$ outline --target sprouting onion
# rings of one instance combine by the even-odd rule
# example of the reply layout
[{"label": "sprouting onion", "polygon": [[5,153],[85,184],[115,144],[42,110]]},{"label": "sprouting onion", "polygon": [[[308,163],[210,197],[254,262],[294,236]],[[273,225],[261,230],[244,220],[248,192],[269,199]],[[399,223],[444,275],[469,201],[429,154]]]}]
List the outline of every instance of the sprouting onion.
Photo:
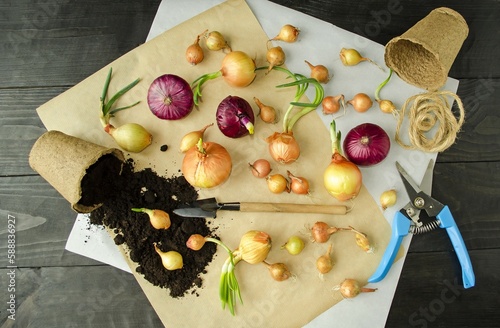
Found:
[{"label": "sprouting onion", "polygon": [[344,201],[352,199],[358,195],[361,189],[362,183],[362,174],[358,166],[344,157],[341,152],[340,146],[341,132],[336,130],[336,124],[334,119],[330,126],[330,133],[332,144],[332,157],[331,162],[324,171],[324,185],[327,190],[332,196],[341,201]]},{"label": "sprouting onion", "polygon": [[[293,127],[301,117],[315,110],[322,102],[324,95],[324,90],[322,85],[314,78],[308,78],[301,74],[293,73],[287,69],[279,66],[274,66],[272,70],[277,70],[285,73],[295,81],[289,83],[278,85],[277,88],[282,88],[296,86],[297,88],[294,99],[290,104],[283,117],[283,132],[276,132],[266,139],[271,157],[276,161],[284,164],[294,162],[300,155],[300,148],[293,134]],[[310,84],[314,84],[316,92],[314,101],[310,103],[299,102],[308,88]],[[260,67],[255,70],[266,69],[268,67]],[[293,111],[297,107],[299,111]]]},{"label": "sprouting onion", "polygon": [[100,120],[105,132],[109,134],[122,149],[131,152],[140,152],[149,146],[152,142],[152,136],[142,125],[135,123],[127,123],[117,127],[110,124],[110,120],[118,112],[132,107],[138,104],[139,101],[127,106],[116,108],[112,108],[116,101],[127,92],[140,82],[140,78],[137,79],[120,90],[107,101],[107,95],[112,75],[112,68],[109,69],[100,99]]},{"label": "sprouting onion", "polygon": [[377,88],[375,92],[375,99],[379,105],[380,110],[384,113],[391,113],[389,114],[397,115],[397,111],[396,107],[392,101],[387,99],[381,99],[380,96],[380,92],[383,87],[388,83],[391,78],[393,70],[391,69],[390,68],[389,75]]},{"label": "sprouting onion", "polygon": [[230,51],[224,58],[221,64],[221,70],[214,72],[205,74],[199,77],[191,83],[194,95],[193,96],[194,104],[198,106],[201,95],[201,88],[204,83],[208,81],[222,76],[227,84],[233,87],[245,87],[252,83],[256,76],[255,69],[256,68],[254,60],[245,53],[241,51]]}]

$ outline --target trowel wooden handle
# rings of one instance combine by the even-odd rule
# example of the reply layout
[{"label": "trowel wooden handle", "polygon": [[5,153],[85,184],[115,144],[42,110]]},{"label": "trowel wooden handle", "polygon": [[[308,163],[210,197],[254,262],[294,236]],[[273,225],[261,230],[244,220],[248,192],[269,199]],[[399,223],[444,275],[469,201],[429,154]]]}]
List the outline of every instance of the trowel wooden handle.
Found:
[{"label": "trowel wooden handle", "polygon": [[343,205],[324,205],[302,204],[280,203],[272,203],[250,202],[240,202],[240,211],[245,212],[274,212],[297,213],[307,213],[330,214],[338,214],[342,215],[347,213],[347,207]]}]

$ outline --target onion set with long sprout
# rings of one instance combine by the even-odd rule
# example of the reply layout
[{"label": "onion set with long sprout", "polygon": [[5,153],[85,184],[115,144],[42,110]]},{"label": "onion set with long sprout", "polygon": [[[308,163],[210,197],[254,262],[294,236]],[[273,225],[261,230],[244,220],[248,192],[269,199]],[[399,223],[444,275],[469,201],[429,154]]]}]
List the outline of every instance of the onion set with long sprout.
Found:
[{"label": "onion set with long sprout", "polygon": [[[294,73],[283,67],[276,66],[272,68],[285,73],[295,81],[289,83],[278,85],[277,88],[282,88],[296,86],[297,88],[294,99],[290,104],[283,117],[283,131],[274,133],[266,139],[271,157],[276,161],[283,164],[291,163],[297,160],[300,155],[300,147],[293,134],[293,128],[297,121],[305,115],[315,110],[322,102],[324,95],[324,90],[321,84],[314,78],[308,78],[303,75],[298,73]],[[299,102],[311,83],[315,86],[316,92],[314,101],[310,103]],[[260,67],[256,70],[265,69],[268,67]],[[294,111],[294,108],[301,108],[297,111]]]},{"label": "onion set with long sprout", "polygon": [[142,125],[135,123],[127,123],[120,126],[116,127],[110,123],[110,119],[118,112],[132,107],[140,103],[138,101],[130,105],[117,108],[113,108],[113,106],[117,100],[136,85],[139,83],[140,79],[137,79],[120,90],[107,101],[107,95],[112,75],[112,68],[110,68],[106,79],[100,100],[100,120],[105,132],[109,134],[122,149],[131,152],[140,152],[149,146],[152,142],[152,136]]}]

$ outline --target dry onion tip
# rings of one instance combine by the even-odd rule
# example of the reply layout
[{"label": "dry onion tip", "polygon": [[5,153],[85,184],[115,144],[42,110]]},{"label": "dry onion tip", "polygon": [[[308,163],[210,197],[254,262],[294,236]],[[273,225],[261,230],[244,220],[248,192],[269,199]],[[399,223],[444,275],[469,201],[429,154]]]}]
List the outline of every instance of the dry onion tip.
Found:
[{"label": "dry onion tip", "polygon": [[338,289],[344,298],[353,298],[357,296],[361,293],[372,292],[374,292],[378,289],[374,288],[370,288],[360,287],[359,282],[354,279],[346,278],[340,285],[335,287],[334,289]]},{"label": "dry onion tip", "polygon": [[332,258],[331,257],[332,248],[332,244],[330,244],[325,254],[321,255],[317,260],[316,263],[316,267],[320,274],[325,274],[331,271],[333,267],[334,263]]},{"label": "dry onion tip", "polygon": [[331,78],[331,77],[327,68],[323,65],[313,65],[305,59],[305,63],[307,64],[311,71],[310,73],[310,77],[315,79],[320,83],[326,84]]},{"label": "dry onion tip", "polygon": [[327,96],[323,98],[322,103],[322,111],[324,115],[332,114],[336,113],[340,110],[341,106],[345,112],[345,98],[343,94],[339,94],[341,95],[333,96]]},{"label": "dry onion tip", "polygon": [[191,45],[187,47],[185,55],[187,60],[189,64],[193,65],[193,66],[198,64],[203,61],[204,57],[204,53],[203,50],[199,44],[200,38],[201,35],[198,35],[194,42]]},{"label": "dry onion tip", "polygon": [[289,183],[288,181],[283,175],[279,174],[274,174],[272,175],[268,175],[266,178],[267,185],[269,190],[273,193],[278,194],[285,192],[285,191],[289,193],[290,192]]},{"label": "dry onion tip", "polygon": [[183,266],[183,259],[181,254],[176,251],[172,251],[164,252],[160,250],[156,243],[154,243],[154,247],[157,254],[161,257],[162,265],[169,271],[181,269]]},{"label": "dry onion tip", "polygon": [[265,104],[260,101],[257,97],[253,97],[254,102],[255,102],[259,109],[259,112],[258,114],[264,123],[275,123],[279,120],[278,119],[277,113],[274,107]]},{"label": "dry onion tip", "polygon": [[281,246],[281,249],[286,249],[290,255],[297,255],[301,253],[305,246],[304,242],[300,237],[296,236],[290,236],[286,243]]},{"label": "dry onion tip", "polygon": [[289,171],[287,171],[287,174],[290,180],[290,189],[293,193],[303,195],[308,194],[310,193],[310,189],[309,182],[306,178],[302,177],[296,176]]},{"label": "dry onion tip", "polygon": [[287,24],[283,26],[282,27],[277,35],[273,38],[270,40],[281,41],[291,43],[295,42],[297,40],[300,33],[300,29],[292,25],[288,24]]},{"label": "dry onion tip", "polygon": [[265,159],[259,159],[255,161],[253,162],[255,163],[248,163],[250,167],[252,173],[255,177],[260,178],[264,178],[268,176],[272,169],[270,163]]},{"label": "dry onion tip", "polygon": [[132,208],[131,210],[135,212],[147,214],[149,217],[151,225],[156,229],[160,230],[161,229],[167,229],[171,226],[171,222],[170,217],[168,213],[162,210],[157,209],[137,208]]},{"label": "dry onion tip", "polygon": [[277,47],[272,47],[268,49],[266,55],[266,59],[269,64],[268,71],[269,72],[276,66],[280,66],[284,64],[286,59],[286,57],[285,53],[281,47],[279,46],[275,46]]},{"label": "dry onion tip", "polygon": [[261,262],[267,267],[269,271],[271,276],[275,281],[279,281],[280,282],[288,279],[293,276],[293,275],[288,268],[285,263],[276,263],[270,264],[265,261]]},{"label": "dry onion tip", "polygon": [[212,31],[204,34],[205,39],[205,43],[208,49],[214,51],[224,50],[223,51],[223,52],[228,53],[232,51],[231,48],[221,33],[217,31]]},{"label": "dry onion tip", "polygon": [[372,60],[368,58],[363,57],[357,50],[353,49],[342,48],[339,55],[342,62],[345,66],[353,66],[359,64],[360,62],[367,61],[373,64],[383,71],[385,70]]},{"label": "dry onion tip", "polygon": [[383,210],[386,210],[387,208],[392,206],[396,204],[397,200],[397,193],[395,189],[391,189],[383,192],[380,196],[380,204]]},{"label": "dry onion tip", "polygon": [[196,145],[200,138],[204,138],[204,134],[207,128],[213,125],[213,123],[211,123],[199,130],[190,132],[185,135],[184,136],[181,140],[180,145],[180,151],[184,153],[185,152],[189,149]]},{"label": "dry onion tip", "polygon": [[354,109],[358,112],[363,113],[367,111],[372,107],[373,103],[371,99],[367,94],[363,93],[358,93],[350,100],[346,103],[352,105]]}]

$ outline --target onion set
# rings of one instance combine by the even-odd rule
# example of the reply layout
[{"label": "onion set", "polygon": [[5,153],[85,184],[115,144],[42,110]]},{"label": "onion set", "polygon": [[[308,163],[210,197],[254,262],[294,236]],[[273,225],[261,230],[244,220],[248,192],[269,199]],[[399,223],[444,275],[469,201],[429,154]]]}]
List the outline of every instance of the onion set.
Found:
[{"label": "onion set", "polygon": [[339,290],[341,294],[344,298],[353,298],[357,296],[361,293],[372,292],[374,292],[378,289],[374,288],[371,288],[361,287],[356,279],[346,278],[340,285],[335,287],[334,289]]},{"label": "onion set", "polygon": [[178,120],[183,118],[189,114],[192,110],[194,105],[193,96],[193,92],[190,87],[189,83],[179,76],[172,74],[165,74],[156,78],[150,85],[147,96],[147,102],[152,113],[160,119],[169,120]]},{"label": "onion set", "polygon": [[279,282],[284,281],[288,279],[293,276],[293,275],[288,268],[285,263],[275,263],[271,264],[266,262],[266,261],[261,262],[267,267],[271,276],[274,280]]},{"label": "onion set", "polygon": [[197,144],[200,138],[204,138],[204,134],[207,128],[213,125],[213,123],[207,125],[201,129],[200,130],[192,131],[183,136],[181,140],[179,149],[183,153]]},{"label": "onion set", "polygon": [[284,64],[286,59],[286,57],[285,53],[281,47],[277,46],[275,47],[268,48],[266,55],[266,59],[269,64],[268,71],[268,72],[271,71],[274,66],[280,66]]},{"label": "onion set", "polygon": [[383,210],[386,210],[387,208],[392,206],[396,204],[397,200],[397,193],[395,189],[391,189],[383,192],[380,196],[380,204]]},{"label": "onion set", "polygon": [[384,71],[384,69],[372,60],[364,57],[355,49],[342,48],[339,55],[342,62],[345,66],[354,66],[360,63],[361,62],[365,61],[369,62],[373,64],[383,71]]},{"label": "onion set", "polygon": [[357,93],[351,100],[347,101],[347,104],[349,104],[353,106],[354,110],[355,110],[360,113],[363,113],[367,111],[372,107],[373,103],[371,99],[367,94],[363,93]]},{"label": "onion set", "polygon": [[323,175],[324,185],[329,194],[341,201],[346,201],[355,198],[360,192],[362,184],[362,175],[360,170],[357,165],[347,159],[342,155],[340,147],[341,132],[336,130],[336,124],[334,119],[330,125],[330,133],[332,144],[332,152],[333,154],[330,163],[325,170]]},{"label": "onion set", "polygon": [[343,146],[344,152],[348,160],[357,165],[362,166],[371,166],[379,163],[387,157],[390,149],[390,139],[386,132],[378,125],[371,123],[363,123],[351,129],[346,135],[344,139]]},{"label": "onion set", "polygon": [[186,59],[192,66],[196,65],[203,61],[204,57],[204,52],[202,48],[199,43],[200,41],[200,37],[203,35],[198,35],[194,42],[189,46],[187,48],[185,53]]},{"label": "onion set", "polygon": [[137,79],[120,90],[107,101],[107,96],[112,74],[112,68],[110,68],[107,76],[105,82],[100,99],[100,120],[105,132],[109,134],[122,149],[131,152],[140,152],[149,146],[152,142],[152,136],[142,125],[135,123],[127,123],[117,128],[110,123],[110,119],[118,112],[132,107],[138,104],[139,101],[127,106],[116,108],[112,108],[116,101],[127,92],[140,82],[140,78]]},{"label": "onion set", "polygon": [[375,99],[379,105],[380,110],[384,113],[387,113],[392,114],[395,116],[397,115],[397,111],[396,107],[392,101],[391,100],[383,99],[380,98],[380,92],[383,87],[388,83],[392,75],[392,69],[390,69],[389,74],[389,75],[377,88],[375,92]]},{"label": "onion set", "polygon": [[300,29],[294,26],[289,24],[284,24],[286,25],[282,26],[278,34],[274,38],[270,39],[276,41],[281,41],[289,43],[293,43],[297,40],[300,33]]},{"label": "onion set", "polygon": [[161,258],[162,264],[164,268],[170,271],[181,269],[182,269],[183,265],[183,259],[181,254],[176,251],[172,251],[164,252],[160,250],[160,249],[155,242],[154,244],[154,248],[157,253]]},{"label": "onion set", "polygon": [[216,31],[212,31],[210,32],[206,31],[204,34],[205,42],[206,47],[210,50],[214,51],[218,51],[221,50],[226,53],[230,53],[232,50],[228,43],[220,32]]},{"label": "onion set", "polygon": [[285,192],[290,192],[290,190],[289,181],[281,174],[277,173],[277,174],[268,175],[266,178],[267,185],[269,190],[273,193],[278,194]]},{"label": "onion set", "polygon": [[[296,86],[297,88],[294,98],[287,109],[283,118],[283,132],[276,132],[266,138],[271,157],[276,161],[283,164],[291,163],[297,160],[300,155],[300,148],[298,143],[293,135],[293,127],[301,117],[313,111],[320,105],[324,95],[324,90],[321,84],[315,78],[307,78],[302,74],[294,73],[282,67],[276,66],[272,68],[285,73],[295,81],[289,83],[278,85],[277,88],[280,88]],[[299,102],[302,97],[308,88],[309,84],[313,84],[316,89],[316,93],[314,101],[310,103]],[[297,111],[292,111],[296,107],[301,108]],[[265,67],[259,67],[257,70],[267,68]]]},{"label": "onion set", "polygon": [[253,99],[257,106],[258,106],[259,110],[258,116],[260,116],[261,120],[266,123],[271,123],[269,124],[275,123],[278,121],[278,117],[276,109],[274,107],[267,105],[263,103],[256,97],[253,98]]},{"label": "onion set", "polygon": [[333,248],[332,244],[329,244],[328,248],[325,254],[324,254],[317,258],[316,265],[317,270],[318,270],[321,275],[325,274],[331,271],[333,267],[334,263],[332,258],[331,257],[332,248]]},{"label": "onion set", "polygon": [[255,70],[256,68],[254,60],[245,53],[241,51],[230,51],[223,59],[220,70],[212,73],[205,74],[197,78],[191,85],[194,93],[193,97],[194,103],[197,107],[199,105],[199,101],[202,95],[201,88],[205,82],[222,76],[224,80],[229,86],[236,87],[245,87],[252,83],[256,75]]},{"label": "onion set", "polygon": [[311,238],[313,242],[322,243],[324,243],[328,241],[331,235],[339,231],[350,230],[349,228],[341,228],[330,226],[326,223],[322,221],[318,221],[314,223],[314,224],[309,230]]},{"label": "onion set", "polygon": [[290,237],[289,237],[286,243],[281,246],[281,249],[283,249],[287,250],[289,254],[293,255],[297,255],[301,253],[305,246],[304,242],[300,237],[296,236],[292,236]]},{"label": "onion set", "polygon": [[204,188],[211,188],[219,185],[226,181],[230,175],[232,167],[232,163],[230,155],[226,149],[220,144],[213,142],[204,142],[201,137],[196,145],[186,151],[182,164],[181,170],[188,183],[195,187]]},{"label": "onion set", "polygon": [[322,111],[324,115],[333,114],[338,112],[341,108],[342,107],[345,113],[345,98],[343,94],[339,94],[341,95],[333,96],[326,96],[322,101]]},{"label": "onion set", "polygon": [[151,225],[156,229],[160,230],[161,229],[167,229],[171,226],[171,222],[170,217],[168,213],[162,210],[157,209],[139,208],[132,208],[131,210],[135,212],[147,214],[150,220]]},{"label": "onion set", "polygon": [[308,66],[310,70],[310,77],[315,79],[320,83],[326,84],[331,78],[331,77],[327,68],[323,65],[314,65],[309,62],[309,61],[305,60],[305,62]]},{"label": "onion set", "polygon": [[228,96],[221,101],[217,108],[216,115],[216,122],[221,132],[226,136],[232,138],[237,138],[254,133],[254,127],[255,119],[252,107],[250,105],[245,99],[237,96]]},{"label": "onion set", "polygon": [[251,163],[249,163],[250,168],[253,175],[258,178],[264,178],[268,176],[272,169],[270,164],[268,160],[264,159],[259,159]]},{"label": "onion set", "polygon": [[306,195],[310,194],[310,187],[309,182],[306,178],[292,174],[290,171],[287,171],[288,178],[290,179],[290,188],[291,192],[296,193],[294,194]]}]

